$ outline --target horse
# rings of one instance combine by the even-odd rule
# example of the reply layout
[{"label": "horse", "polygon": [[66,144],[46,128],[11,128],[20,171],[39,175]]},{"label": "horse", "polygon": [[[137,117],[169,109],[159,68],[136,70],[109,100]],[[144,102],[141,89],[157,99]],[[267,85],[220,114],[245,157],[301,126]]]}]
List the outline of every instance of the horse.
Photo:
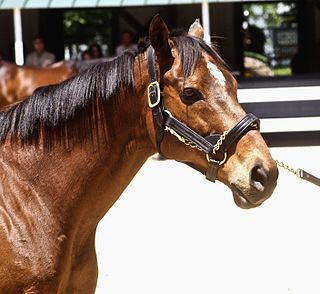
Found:
[{"label": "horse", "polygon": [[36,88],[47,85],[59,83],[75,75],[78,71],[72,64],[65,62],[58,62],[47,68],[40,68],[28,66],[18,66],[15,64],[10,62],[0,61],[0,107],[17,102],[31,95]]},{"label": "horse", "polygon": [[[202,25],[196,20],[186,34],[170,35],[167,26],[160,16],[156,14],[150,23],[149,34],[150,46],[138,52],[127,52],[112,61],[98,64],[59,84],[39,88],[28,98],[0,112],[0,245],[0,288],[2,293],[94,293],[98,273],[95,249],[95,235],[97,224],[115,202],[147,159],[157,151],[166,157],[188,165],[205,174],[210,181],[219,180],[232,190],[235,203],[240,207],[246,209],[257,207],[270,197],[276,185],[278,174],[277,166],[259,132],[259,121],[254,115],[246,114],[237,101],[237,83],[216,51],[204,42]],[[148,189],[158,189],[165,186],[160,175],[154,175],[154,180]],[[177,184],[183,184],[183,179],[177,178]]]}]

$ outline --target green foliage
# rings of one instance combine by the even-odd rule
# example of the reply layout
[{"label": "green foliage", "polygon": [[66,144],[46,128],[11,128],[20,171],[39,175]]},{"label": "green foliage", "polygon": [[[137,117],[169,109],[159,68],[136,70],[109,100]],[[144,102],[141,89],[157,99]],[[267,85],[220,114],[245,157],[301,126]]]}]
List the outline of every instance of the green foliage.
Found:
[{"label": "green foliage", "polygon": [[282,26],[291,25],[295,21],[295,17],[297,8],[296,2],[279,2],[277,3],[264,3],[244,4],[243,7],[246,12],[245,19],[250,25],[254,25],[261,28],[270,27],[278,27]]},{"label": "green foliage", "polygon": [[283,68],[273,69],[273,72],[275,76],[291,76],[292,74],[292,69],[289,67],[285,67],[287,68]]},{"label": "green foliage", "polygon": [[106,44],[110,46],[112,41],[111,35],[112,31],[111,26],[111,17],[112,19],[111,11],[104,9],[95,9],[93,10],[87,9],[85,10],[70,10],[65,12],[64,17],[64,29],[65,43],[68,45],[89,44],[93,42],[97,42],[101,44]]},{"label": "green foliage", "polygon": [[247,57],[251,57],[255,59],[259,60],[265,63],[268,63],[268,58],[265,56],[261,54],[255,52],[245,51],[244,52],[244,56]]},{"label": "green foliage", "polygon": [[244,20],[243,25],[245,33],[245,55],[262,61],[274,70],[274,75],[291,75],[290,62],[291,55],[285,52],[297,51],[290,45],[281,45],[278,39],[277,32],[284,32],[295,31],[297,28],[297,1],[293,1],[270,2],[266,3],[260,2],[248,3],[243,5],[243,14]]}]

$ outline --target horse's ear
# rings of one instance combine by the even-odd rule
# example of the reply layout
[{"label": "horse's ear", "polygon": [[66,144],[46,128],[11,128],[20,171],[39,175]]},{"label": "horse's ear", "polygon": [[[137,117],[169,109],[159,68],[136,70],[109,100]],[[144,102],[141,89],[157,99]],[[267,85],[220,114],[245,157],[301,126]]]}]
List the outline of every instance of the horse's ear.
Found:
[{"label": "horse's ear", "polygon": [[153,18],[150,24],[149,31],[149,38],[152,46],[156,52],[158,54],[163,55],[170,54],[169,39],[169,31],[166,24],[160,16],[161,15],[157,14]]},{"label": "horse's ear", "polygon": [[190,35],[197,38],[202,39],[204,38],[204,31],[199,19],[196,19],[192,25],[190,27],[188,33]]}]

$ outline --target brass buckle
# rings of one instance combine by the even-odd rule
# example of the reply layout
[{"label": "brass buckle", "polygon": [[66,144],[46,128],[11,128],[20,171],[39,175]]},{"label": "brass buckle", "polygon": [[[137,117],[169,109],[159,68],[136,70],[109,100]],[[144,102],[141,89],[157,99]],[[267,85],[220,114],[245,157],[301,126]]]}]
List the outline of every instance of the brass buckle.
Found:
[{"label": "brass buckle", "polygon": [[[151,82],[148,87],[147,89],[148,91],[148,104],[150,108],[154,108],[156,106],[160,103],[160,87],[158,82],[156,80],[155,82]],[[155,103],[152,103],[150,99],[150,90],[155,87],[157,88],[157,99]]]},{"label": "brass buckle", "polygon": [[[226,161],[227,159],[227,151],[226,153],[225,151],[223,160],[219,162],[219,166],[223,165]],[[210,161],[210,159],[209,154],[206,154],[206,158],[209,163]]]}]

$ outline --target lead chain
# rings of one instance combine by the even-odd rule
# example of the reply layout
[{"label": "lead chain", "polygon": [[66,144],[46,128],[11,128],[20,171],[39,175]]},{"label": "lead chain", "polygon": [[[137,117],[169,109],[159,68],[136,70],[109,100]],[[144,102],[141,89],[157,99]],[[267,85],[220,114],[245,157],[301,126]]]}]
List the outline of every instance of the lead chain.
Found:
[{"label": "lead chain", "polygon": [[174,130],[166,126],[165,129],[165,131],[167,131],[174,136],[181,142],[190,147],[194,149],[196,149],[200,151],[204,151],[202,149],[192,142],[190,140],[186,139],[180,135]]},{"label": "lead chain", "polygon": [[[200,151],[204,151],[201,148],[194,143],[180,135],[174,130],[166,126],[164,130],[170,132],[170,134],[174,135],[179,141],[192,148]],[[226,138],[226,137],[230,130],[227,130],[222,134],[217,142],[214,146],[212,152],[214,154],[216,154],[217,150],[218,152],[221,146],[222,146],[223,142]]]},{"label": "lead chain", "polygon": [[226,131],[224,131],[224,132],[220,137],[216,144],[215,144],[213,148],[212,153],[215,155],[217,151],[219,151],[221,146],[222,146],[223,143],[230,130],[230,129]]},{"label": "lead chain", "polygon": [[279,167],[280,167],[292,173],[298,177],[300,178],[302,177],[301,170],[302,169],[296,169],[292,167],[281,161],[277,160],[275,160],[275,161]]}]

